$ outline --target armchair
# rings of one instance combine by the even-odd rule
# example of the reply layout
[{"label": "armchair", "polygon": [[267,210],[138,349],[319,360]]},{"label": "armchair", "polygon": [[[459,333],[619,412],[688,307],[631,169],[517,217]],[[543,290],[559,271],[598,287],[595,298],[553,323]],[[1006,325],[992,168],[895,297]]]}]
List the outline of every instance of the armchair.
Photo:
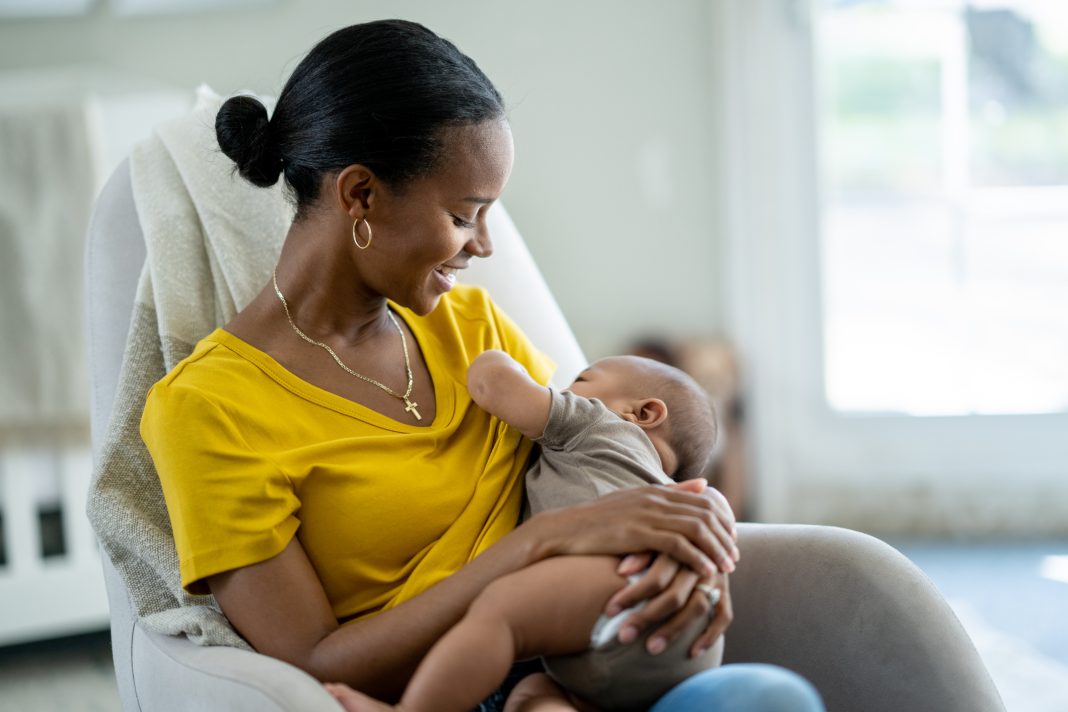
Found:
[{"label": "armchair", "polygon": [[[739,545],[745,556],[731,582],[736,620],[727,635],[725,662],[759,661],[780,664],[807,676],[823,696],[829,710],[983,712],[1004,710],[999,696],[967,635],[930,581],[903,556],[884,543],[860,533],[830,527],[741,524]],[[241,649],[200,647],[185,639],[150,632],[136,621],[124,583],[105,555],[103,564],[109,599],[115,668],[123,710],[225,710],[335,712],[340,708],[313,678],[286,663]],[[89,228],[87,270],[93,444],[98,448],[109,422],[140,268],[146,253],[133,198],[128,163],[120,165],[98,198]],[[491,217],[496,253],[493,259],[469,270],[471,280],[484,285],[529,335],[558,362],[564,381],[585,365],[580,349],[517,231],[501,207]]]}]

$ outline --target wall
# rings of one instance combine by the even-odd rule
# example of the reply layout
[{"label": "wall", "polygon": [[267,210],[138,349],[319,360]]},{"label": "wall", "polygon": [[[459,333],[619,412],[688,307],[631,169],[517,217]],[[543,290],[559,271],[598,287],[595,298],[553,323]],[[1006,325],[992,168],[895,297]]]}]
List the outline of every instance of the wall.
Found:
[{"label": "wall", "polygon": [[617,350],[635,333],[716,333],[722,321],[718,280],[717,185],[714,155],[717,114],[713,102],[709,4],[702,0],[676,0],[660,3],[602,0],[521,3],[486,0],[312,1],[280,0],[265,7],[186,15],[132,18],[115,17],[102,2],[84,18],[0,21],[0,69],[98,63],[190,88],[203,81],[224,93],[244,88],[276,93],[302,54],[327,32],[347,24],[392,16],[421,21],[474,57],[503,93],[510,108],[518,159],[504,199],[590,358]]}]

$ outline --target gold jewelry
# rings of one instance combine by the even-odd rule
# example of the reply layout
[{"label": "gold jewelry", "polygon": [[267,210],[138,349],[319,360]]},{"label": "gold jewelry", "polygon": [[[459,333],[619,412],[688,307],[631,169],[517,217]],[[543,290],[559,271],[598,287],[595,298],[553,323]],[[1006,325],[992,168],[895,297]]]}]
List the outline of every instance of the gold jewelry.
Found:
[{"label": "gold jewelry", "polygon": [[334,350],[325,343],[312,339],[297,327],[290,313],[287,302],[279,288],[275,269],[272,273],[274,289],[281,302],[288,321],[298,336],[309,343],[320,347],[327,351],[341,368],[353,376],[372,384],[383,390],[390,395],[404,401],[406,412],[412,413],[417,421],[421,421],[421,416],[417,409],[419,405],[410,399],[414,381],[404,332],[392,311],[387,306],[387,314],[400,335],[407,374],[407,387],[404,394],[399,394],[381,382],[356,372],[343,363]]},{"label": "gold jewelry", "polygon": [[[354,222],[352,228],[352,238],[354,243],[358,249],[363,250],[367,249],[370,245],[373,238],[373,234],[369,222],[363,218],[357,218]],[[368,236],[365,244],[361,245],[358,240],[358,226],[361,221],[367,225]]]},{"label": "gold jewelry", "polygon": [[698,583],[694,588],[708,596],[711,605],[714,606],[719,602],[721,595],[720,590],[711,586],[711,585],[703,583]]}]

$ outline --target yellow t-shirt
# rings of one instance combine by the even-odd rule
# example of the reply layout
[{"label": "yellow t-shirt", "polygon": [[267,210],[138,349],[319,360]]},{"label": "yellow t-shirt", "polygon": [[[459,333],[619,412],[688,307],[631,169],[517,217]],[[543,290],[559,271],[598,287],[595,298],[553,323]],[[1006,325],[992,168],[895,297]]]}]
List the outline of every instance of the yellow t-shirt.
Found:
[{"label": "yellow t-shirt", "polygon": [[466,370],[482,351],[496,347],[513,355],[540,383],[546,383],[555,367],[480,288],[459,285],[446,295],[432,314],[422,318],[403,308],[393,307],[409,326],[424,354],[435,389],[436,417],[428,427],[401,423],[299,379],[263,352],[220,329],[199,342],[194,351],[149,391],[140,431],[157,468],[174,533],[184,589],[192,593],[207,593],[205,577],[273,558],[297,534],[321,581],[338,620],[355,620],[400,604],[449,576],[514,528],[520,513],[523,468],[532,444],[473,403],[466,389]]}]

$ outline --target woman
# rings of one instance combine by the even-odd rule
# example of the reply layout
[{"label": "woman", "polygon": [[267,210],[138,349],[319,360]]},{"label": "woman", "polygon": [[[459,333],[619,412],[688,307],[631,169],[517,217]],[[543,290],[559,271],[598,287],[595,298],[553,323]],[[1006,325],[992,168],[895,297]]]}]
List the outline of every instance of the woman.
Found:
[{"label": "woman", "polygon": [[[256,650],[292,663],[324,681],[340,681],[384,700],[397,697],[422,656],[491,580],[550,556],[660,551],[651,573],[610,602],[621,606],[651,596],[629,635],[655,624],[668,640],[698,613],[693,587],[701,573],[732,570],[733,520],[721,497],[692,485],[621,492],[589,505],[539,515],[516,527],[522,495],[521,471],[531,445],[473,405],[463,386],[467,364],[486,348],[505,349],[543,383],[553,367],[480,289],[455,286],[455,275],[473,258],[492,254],[485,213],[503,190],[512,168],[512,140],[499,95],[475,64],[449,43],[413,22],[383,21],[341,29],[318,44],[288,79],[271,120],[258,100],[239,96],[226,101],[215,122],[220,145],[247,180],[268,187],[283,174],[298,208],[272,280],[229,324],[210,335],[149,393],[141,429],[160,476],[179,553],[183,586],[191,592],[213,593],[228,619]],[[803,681],[769,666],[734,666],[691,679],[668,695],[657,709],[691,709],[695,699],[709,709],[727,709],[724,699],[777,697],[789,707],[752,706],[745,709],[820,709],[795,702],[815,699]],[[544,676],[533,675],[516,691],[512,706],[533,709]],[[730,620],[725,574],[718,579],[726,602],[705,634],[714,641]],[[499,709],[507,689],[485,703]]]}]

